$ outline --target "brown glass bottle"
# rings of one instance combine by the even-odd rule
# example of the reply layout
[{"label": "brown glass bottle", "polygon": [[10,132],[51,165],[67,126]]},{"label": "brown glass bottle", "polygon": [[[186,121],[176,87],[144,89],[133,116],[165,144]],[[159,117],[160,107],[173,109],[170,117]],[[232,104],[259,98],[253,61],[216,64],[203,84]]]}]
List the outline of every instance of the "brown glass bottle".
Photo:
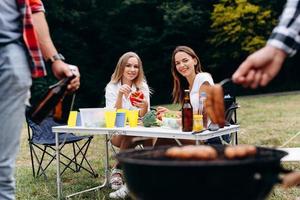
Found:
[{"label": "brown glass bottle", "polygon": [[184,93],[185,91],[184,97],[184,101],[182,107],[182,131],[185,132],[189,132],[193,130],[193,109],[190,100],[189,94],[189,90],[185,90]]},{"label": "brown glass bottle", "polygon": [[63,98],[67,89],[68,84],[70,83],[72,79],[76,77],[74,74],[73,76],[69,77],[63,79],[57,83],[49,87],[47,94],[45,96],[41,102],[34,108],[32,110],[30,113],[31,118],[35,123],[39,123],[43,121],[49,114],[57,105]]}]

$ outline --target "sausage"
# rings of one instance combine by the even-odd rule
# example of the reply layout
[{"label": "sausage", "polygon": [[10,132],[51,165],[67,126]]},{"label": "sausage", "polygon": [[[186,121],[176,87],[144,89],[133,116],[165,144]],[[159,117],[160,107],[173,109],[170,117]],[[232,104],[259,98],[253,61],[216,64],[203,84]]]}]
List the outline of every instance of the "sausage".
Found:
[{"label": "sausage", "polygon": [[213,104],[213,108],[216,118],[216,122],[220,127],[224,127],[225,123],[225,117],[224,102],[224,98],[223,89],[221,85],[217,84],[213,86],[212,87]]},{"label": "sausage", "polygon": [[255,146],[251,145],[239,145],[237,146],[227,146],[224,151],[224,156],[229,159],[241,158],[245,158],[249,156],[254,156],[257,152],[257,150]]},{"label": "sausage", "polygon": [[234,147],[230,146],[229,146],[225,148],[224,152],[224,156],[229,159],[234,159],[236,156],[236,152]]},{"label": "sausage", "polygon": [[247,154],[251,156],[252,156],[256,155],[257,151],[257,148],[255,146],[251,145],[247,145],[246,149],[247,147]]},{"label": "sausage", "polygon": [[218,156],[217,151],[212,147],[203,145],[197,146],[191,145],[187,145],[189,146],[179,147],[172,147],[167,150],[165,154],[167,157],[181,159],[186,160],[190,159],[201,160],[213,160],[217,158]]},{"label": "sausage", "polygon": [[217,116],[215,115],[214,108],[214,101],[213,97],[212,86],[208,85],[205,85],[204,84],[203,89],[206,93],[207,98],[206,98],[204,107],[205,105],[206,112],[210,119],[213,123],[217,123]]},{"label": "sausage", "polygon": [[166,156],[171,158],[175,158],[180,154],[181,148],[179,147],[172,147],[168,149],[167,150],[165,153]]},{"label": "sausage", "polygon": [[213,123],[217,124],[221,127],[224,127],[225,123],[225,115],[224,102],[224,98],[223,89],[221,85],[217,84],[213,86],[209,85],[204,85],[202,86],[204,91],[206,92],[207,98],[205,102],[205,107],[207,114]]},{"label": "sausage", "polygon": [[240,146],[235,146],[235,152],[236,150],[235,154],[237,158],[243,158],[247,157],[247,150],[245,146],[239,145]]}]

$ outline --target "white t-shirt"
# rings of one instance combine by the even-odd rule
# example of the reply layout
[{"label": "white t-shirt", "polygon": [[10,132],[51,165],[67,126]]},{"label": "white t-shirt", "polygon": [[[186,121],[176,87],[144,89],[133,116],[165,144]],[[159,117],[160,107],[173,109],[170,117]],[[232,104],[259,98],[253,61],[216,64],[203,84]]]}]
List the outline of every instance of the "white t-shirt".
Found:
[{"label": "white t-shirt", "polygon": [[208,73],[203,72],[196,74],[196,75],[192,88],[190,92],[190,100],[193,108],[193,112],[196,113],[198,111],[199,107],[199,90],[202,85],[204,82],[208,82],[210,85],[214,85],[214,82],[210,74]]},{"label": "white t-shirt", "polygon": [[[118,93],[120,89],[121,85],[121,82],[115,83],[110,83],[112,82],[108,83],[105,89],[106,91],[105,90],[106,107],[110,108],[114,108],[117,100]],[[143,82],[141,88],[139,88],[144,94],[144,98],[147,100],[148,104],[148,110],[150,110],[150,93],[149,88],[146,82]],[[123,95],[122,100],[122,108],[127,109],[134,109],[137,107],[132,106],[130,102],[129,98],[125,97],[125,95]],[[133,84],[131,88],[133,92],[137,90],[137,88],[135,84]]]}]

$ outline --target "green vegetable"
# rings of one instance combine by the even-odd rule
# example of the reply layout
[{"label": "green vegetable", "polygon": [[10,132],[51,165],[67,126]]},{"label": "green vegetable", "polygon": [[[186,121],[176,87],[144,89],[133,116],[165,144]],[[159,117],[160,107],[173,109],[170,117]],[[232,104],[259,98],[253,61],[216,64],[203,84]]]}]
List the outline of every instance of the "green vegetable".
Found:
[{"label": "green vegetable", "polygon": [[147,112],[143,118],[143,123],[144,127],[146,127],[157,126],[156,119],[156,112],[154,110],[150,110],[152,111]]},{"label": "green vegetable", "polygon": [[171,118],[177,118],[177,112],[175,111],[169,111],[165,113],[164,116],[164,117]]}]

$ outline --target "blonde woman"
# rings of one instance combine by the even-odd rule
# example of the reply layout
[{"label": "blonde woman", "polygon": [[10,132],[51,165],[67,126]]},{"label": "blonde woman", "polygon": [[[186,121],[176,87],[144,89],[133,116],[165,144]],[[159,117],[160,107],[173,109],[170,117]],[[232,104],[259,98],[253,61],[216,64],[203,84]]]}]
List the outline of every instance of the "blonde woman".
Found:
[{"label": "blonde woman", "polygon": [[[134,109],[138,108],[140,117],[144,116],[148,112],[150,108],[150,91],[145,78],[141,59],[136,53],[132,52],[127,52],[120,57],[110,81],[107,85],[105,91],[106,107],[121,109]],[[136,137],[124,136],[112,136],[111,142],[114,146],[119,147],[121,151],[125,149],[132,148],[135,146],[134,139]],[[116,164],[116,168],[113,169],[110,182],[112,189],[120,189],[123,183],[122,178],[122,174],[117,165]],[[144,98],[136,102],[132,105],[129,99],[130,93],[138,90],[144,93]]]}]

